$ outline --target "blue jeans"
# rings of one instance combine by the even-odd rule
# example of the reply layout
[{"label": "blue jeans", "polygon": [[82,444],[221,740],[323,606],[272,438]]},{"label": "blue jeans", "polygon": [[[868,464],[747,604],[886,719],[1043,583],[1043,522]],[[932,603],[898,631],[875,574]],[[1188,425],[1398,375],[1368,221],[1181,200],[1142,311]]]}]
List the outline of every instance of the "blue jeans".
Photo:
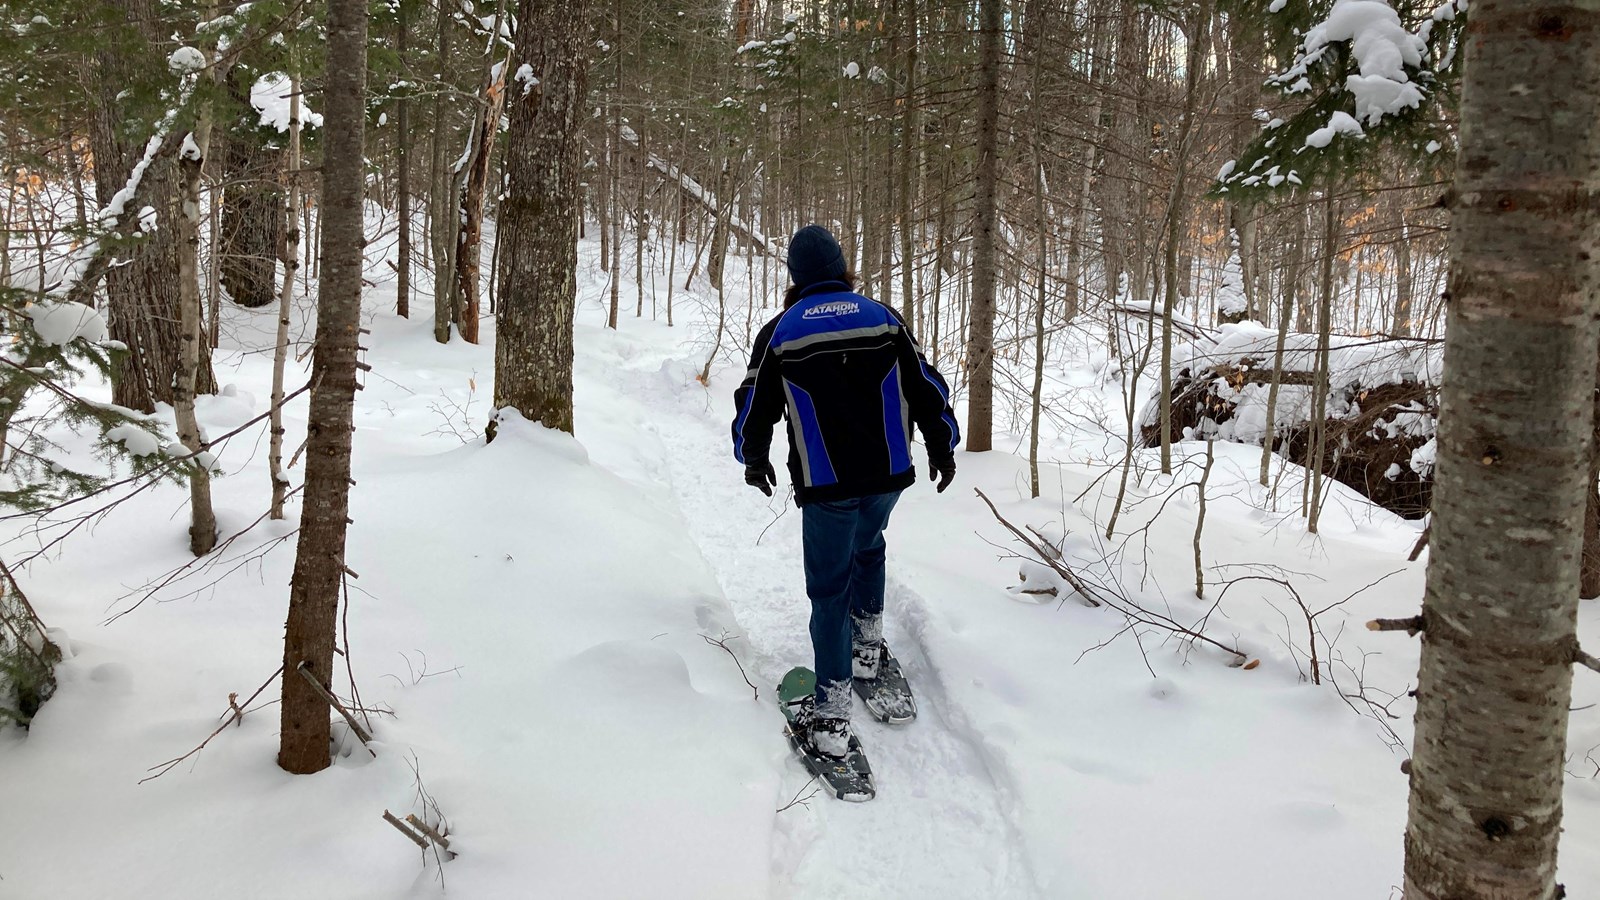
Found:
[{"label": "blue jeans", "polygon": [[812,605],[810,624],[817,679],[817,708],[820,715],[831,718],[848,718],[852,700],[852,643],[875,644],[881,640],[881,619],[884,603],[886,546],[883,534],[900,491],[832,502],[812,502],[801,508],[806,586]]}]

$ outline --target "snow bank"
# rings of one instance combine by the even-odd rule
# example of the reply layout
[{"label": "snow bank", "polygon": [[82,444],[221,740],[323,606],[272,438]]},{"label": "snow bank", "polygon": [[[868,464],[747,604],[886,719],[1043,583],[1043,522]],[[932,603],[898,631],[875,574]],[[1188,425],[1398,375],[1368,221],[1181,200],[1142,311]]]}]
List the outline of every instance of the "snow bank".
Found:
[{"label": "snow bank", "polygon": [[[185,753],[213,730],[231,692],[245,699],[278,665],[293,541],[211,589],[191,580],[107,628],[99,625],[127,590],[185,562],[180,485],[137,498],[63,556],[30,572],[30,594],[49,622],[72,635],[59,691],[27,732],[0,732],[0,775],[13,791],[0,813],[0,839],[9,848],[4,885],[18,896],[201,898],[241,888],[253,896],[438,897],[437,873],[379,815],[420,811],[414,767],[450,822],[458,857],[443,870],[452,897],[761,897],[768,891],[770,832],[785,752],[769,692],[756,701],[727,653],[701,639],[733,630],[725,602],[673,508],[592,463],[574,438],[520,421],[504,421],[492,446],[437,436],[436,380],[462,387],[489,359],[481,348],[438,347],[407,322],[376,322],[372,359],[396,384],[374,378],[358,407],[349,565],[360,573],[349,595],[350,657],[367,706],[394,708],[396,717],[375,717],[376,760],[345,736],[333,768],[314,776],[290,777],[274,767],[279,710],[262,706],[218,737],[198,758],[145,785],[146,768]],[[213,483],[224,534],[260,515],[265,457],[247,441],[223,450],[234,476]],[[250,394],[233,390],[207,408],[218,422],[250,415]],[[232,551],[250,553],[293,528],[300,510],[291,502],[289,522],[265,525]],[[270,363],[245,356],[249,391],[264,396]],[[304,430],[303,397],[289,409],[289,432]]]}]

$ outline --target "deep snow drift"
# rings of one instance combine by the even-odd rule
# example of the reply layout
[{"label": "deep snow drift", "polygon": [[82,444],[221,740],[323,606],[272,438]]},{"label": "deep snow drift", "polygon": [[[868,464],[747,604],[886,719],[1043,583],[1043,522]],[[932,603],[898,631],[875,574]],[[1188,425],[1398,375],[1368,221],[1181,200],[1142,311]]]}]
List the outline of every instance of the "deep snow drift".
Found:
[{"label": "deep snow drift", "polygon": [[[514,421],[483,445],[493,369],[492,321],[478,346],[433,343],[428,322],[396,319],[388,267],[371,265],[369,376],[358,400],[348,614],[350,665],[376,726],[375,758],[348,735],[336,765],[318,776],[290,777],[276,769],[276,684],[194,759],[145,784],[146,769],[187,752],[278,667],[296,518],[259,526],[218,553],[216,564],[163,590],[122,619],[150,581],[187,562],[183,489],[145,493],[26,569],[22,584],[69,649],[58,691],[29,730],[0,734],[0,896],[627,898],[1164,898],[1389,897],[1398,893],[1407,786],[1401,773],[1417,650],[1411,639],[1362,631],[1366,618],[1411,614],[1420,598],[1424,565],[1404,561],[1418,530],[1336,485],[1316,537],[1298,519],[1299,468],[1276,466],[1273,494],[1253,483],[1260,451],[1217,444],[1201,544],[1207,599],[1195,599],[1193,538],[1204,444],[1181,444],[1176,476],[1158,477],[1147,454],[1113,539],[1103,538],[1116,486],[1118,391],[1092,357],[1054,365],[1041,499],[1027,500],[1027,462],[1007,452],[959,456],[956,486],[939,496],[925,479],[905,495],[891,525],[888,636],[918,691],[922,717],[909,727],[858,726],[878,777],[879,799],[857,806],[814,795],[783,741],[771,684],[809,656],[796,509],[747,488],[727,446],[732,390],[744,368],[741,347],[723,350],[705,387],[695,380],[710,346],[716,298],[678,293],[679,327],[624,316],[619,332],[602,329],[605,281],[585,243],[577,340],[577,439]],[[1147,605],[1243,649],[1261,664],[1249,670],[1076,601],[1018,593],[1017,547],[971,490],[980,487],[1011,521],[1060,537],[1069,558]],[[1561,878],[1574,896],[1600,889],[1600,784],[1597,780],[1600,683],[1578,672]],[[201,421],[215,435],[266,410],[272,313],[232,310],[216,371],[225,393],[202,401]],[[225,536],[253,522],[266,507],[265,430],[257,427],[219,452],[218,510]],[[383,811],[445,814],[459,857],[438,867],[379,818]],[[1283,586],[1245,574],[1289,581],[1317,619],[1319,660],[1335,683],[1310,684],[1306,616]],[[1584,605],[1581,629],[1600,644],[1600,607]],[[14,528],[8,561],[42,538]],[[290,435],[304,431],[304,397],[290,407]],[[743,320],[741,282],[727,300]]]}]

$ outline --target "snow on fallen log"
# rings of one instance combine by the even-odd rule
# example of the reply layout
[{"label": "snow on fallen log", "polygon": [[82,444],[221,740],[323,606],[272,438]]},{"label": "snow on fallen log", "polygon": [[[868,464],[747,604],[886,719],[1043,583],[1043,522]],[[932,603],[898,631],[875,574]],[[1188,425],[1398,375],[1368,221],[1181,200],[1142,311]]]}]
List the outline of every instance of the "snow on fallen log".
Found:
[{"label": "snow on fallen log", "polygon": [[[699,205],[714,216],[724,216],[722,206],[717,197],[678,167],[653,154],[647,154],[646,165],[666,181],[675,183],[685,196]],[[781,261],[786,260],[786,248],[780,243],[772,240],[752,225],[730,211],[725,216],[725,220],[730,228],[740,235],[762,255]],[[636,149],[640,147],[637,133],[624,124],[619,132],[622,140]]]},{"label": "snow on fallen log", "polygon": [[[1375,503],[1410,519],[1422,516],[1430,504],[1437,415],[1437,388],[1442,368],[1442,345],[1432,340],[1336,335],[1331,340],[1328,365],[1325,473],[1364,494]],[[1272,424],[1267,419],[1278,333],[1252,321],[1224,326],[1175,347],[1173,362],[1173,440],[1216,440],[1260,445],[1270,440],[1277,453],[1297,462],[1308,459],[1316,387],[1317,335],[1293,332],[1286,339]],[[1159,396],[1142,409],[1138,422],[1144,447],[1160,445]]]}]

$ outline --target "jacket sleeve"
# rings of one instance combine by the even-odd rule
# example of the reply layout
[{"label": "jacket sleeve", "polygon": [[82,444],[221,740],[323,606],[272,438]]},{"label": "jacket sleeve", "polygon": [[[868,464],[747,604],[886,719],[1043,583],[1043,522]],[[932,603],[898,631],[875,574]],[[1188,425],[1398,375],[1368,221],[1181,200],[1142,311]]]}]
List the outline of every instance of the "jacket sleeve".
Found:
[{"label": "jacket sleeve", "polygon": [[951,459],[960,440],[960,431],[950,403],[950,391],[944,379],[934,367],[927,362],[908,325],[895,313],[901,327],[897,337],[900,369],[906,374],[903,388],[912,421],[923,435],[930,460]]},{"label": "jacket sleeve", "polygon": [[770,348],[778,320],[774,319],[759,332],[755,340],[748,369],[735,394],[736,415],[732,425],[734,456],[741,463],[746,465],[767,460],[772,442],[773,428],[783,414],[784,404],[778,355]]}]

